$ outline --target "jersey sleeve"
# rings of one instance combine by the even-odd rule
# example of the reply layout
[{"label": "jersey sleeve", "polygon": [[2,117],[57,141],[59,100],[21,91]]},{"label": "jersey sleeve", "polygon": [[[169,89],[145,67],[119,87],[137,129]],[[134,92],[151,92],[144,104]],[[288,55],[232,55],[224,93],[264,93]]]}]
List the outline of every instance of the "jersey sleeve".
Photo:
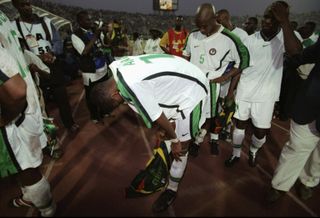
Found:
[{"label": "jersey sleeve", "polygon": [[76,51],[77,51],[81,56],[83,51],[85,47],[85,46],[84,42],[77,36],[74,34],[72,34],[71,37],[72,44]]},{"label": "jersey sleeve", "polygon": [[234,61],[235,63],[234,67],[239,69],[242,70],[248,67],[250,63],[250,55],[248,49],[242,42],[239,37],[238,37],[234,35],[234,37],[232,37],[232,41],[233,41],[230,52],[231,54],[231,61]]},{"label": "jersey sleeve", "polygon": [[19,73],[19,69],[17,64],[13,57],[6,51],[2,48],[0,50],[0,85],[4,84],[7,81],[12,77]]}]

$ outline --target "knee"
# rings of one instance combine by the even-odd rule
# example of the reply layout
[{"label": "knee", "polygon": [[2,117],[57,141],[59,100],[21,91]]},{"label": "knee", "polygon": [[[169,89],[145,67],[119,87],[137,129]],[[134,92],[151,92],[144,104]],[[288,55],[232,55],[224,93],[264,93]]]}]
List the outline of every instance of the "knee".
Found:
[{"label": "knee", "polygon": [[247,122],[248,121],[237,120],[239,119],[234,119],[236,128],[244,130],[245,128],[246,130]]},{"label": "knee", "polygon": [[267,132],[267,129],[263,129],[255,128],[254,133],[255,137],[258,139],[262,139],[266,136]]}]

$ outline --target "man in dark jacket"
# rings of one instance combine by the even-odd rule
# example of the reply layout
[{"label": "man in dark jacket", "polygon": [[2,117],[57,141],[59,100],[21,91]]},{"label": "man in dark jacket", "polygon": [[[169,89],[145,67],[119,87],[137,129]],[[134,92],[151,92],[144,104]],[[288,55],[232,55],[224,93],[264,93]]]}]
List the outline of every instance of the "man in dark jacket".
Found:
[{"label": "man in dark jacket", "polygon": [[[320,180],[320,43],[319,39],[315,44],[303,50],[301,45],[290,44],[292,51],[288,52],[289,56],[288,62],[290,66],[296,68],[303,64],[313,63],[314,67],[307,78],[297,92],[293,105],[291,117],[290,140],[283,148],[279,161],[272,180],[272,188],[268,195],[268,202],[274,202],[285,193],[289,191],[299,177],[300,183],[298,193],[299,197],[305,200],[312,196],[312,188],[318,185]],[[289,33],[286,37],[290,37]]]},{"label": "man in dark jacket", "polygon": [[102,29],[97,27],[94,32],[92,31],[93,23],[90,16],[87,11],[80,11],[77,15],[77,21],[80,28],[75,31],[71,36],[72,44],[79,56],[79,67],[82,74],[86,95],[86,100],[87,106],[90,112],[91,120],[95,123],[102,119],[102,114],[100,114],[99,109],[92,104],[90,98],[90,94],[91,90],[96,84],[101,82],[107,79],[107,68],[106,59],[102,51],[102,43],[100,37]]}]

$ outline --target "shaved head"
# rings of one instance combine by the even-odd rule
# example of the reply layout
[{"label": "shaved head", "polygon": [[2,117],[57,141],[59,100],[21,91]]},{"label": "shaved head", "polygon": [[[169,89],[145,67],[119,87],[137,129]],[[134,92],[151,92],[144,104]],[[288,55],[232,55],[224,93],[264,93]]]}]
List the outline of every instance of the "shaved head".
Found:
[{"label": "shaved head", "polygon": [[209,36],[216,32],[220,26],[217,24],[216,19],[215,12],[215,8],[212,4],[208,3],[204,3],[198,7],[195,17],[195,23],[201,33],[207,36]]},{"label": "shaved head", "polygon": [[205,4],[200,5],[197,10],[196,15],[196,19],[202,19],[200,20],[209,19],[215,16],[215,8],[212,4],[208,3],[203,3]]}]

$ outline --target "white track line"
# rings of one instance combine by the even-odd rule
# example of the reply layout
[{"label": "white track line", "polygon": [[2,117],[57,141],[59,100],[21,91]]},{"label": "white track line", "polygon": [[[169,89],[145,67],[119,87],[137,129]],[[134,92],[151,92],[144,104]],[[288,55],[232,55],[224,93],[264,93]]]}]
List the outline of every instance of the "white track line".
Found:
[{"label": "white track line", "polygon": [[[292,198],[293,201],[299,205],[307,212],[312,216],[314,217],[318,217],[318,215],[303,202],[289,191],[286,194],[291,198]],[[271,179],[274,177],[265,170],[264,170],[258,163],[256,167],[264,174]],[[242,155],[246,157],[246,159],[248,159],[248,155],[242,151]]]},{"label": "white track line", "polygon": [[[290,198],[292,198],[294,202],[298,204],[300,206],[307,212],[312,216],[314,217],[318,217],[318,215],[312,210],[303,202],[289,191],[287,194]],[[271,179],[274,177],[271,175],[258,164],[257,165],[256,167],[264,174]],[[279,125],[274,122],[272,122],[272,126],[273,125],[284,131],[288,133],[290,132],[289,130]],[[246,159],[248,159],[248,155],[242,151],[241,150],[242,155],[246,157]]]},{"label": "white track line", "polygon": [[288,133],[291,132],[289,130],[274,122],[272,122],[272,126],[273,125]]},{"label": "white track line", "polygon": [[[55,159],[51,159],[48,165],[47,164],[47,169],[45,171],[44,175],[47,179],[51,173],[53,168],[56,161]],[[84,96],[85,92],[84,90],[83,90],[75,106],[72,114],[73,118],[79,107],[81,101]],[[61,138],[62,139],[57,139],[60,146],[61,146],[68,134],[68,130],[65,130]],[[27,217],[32,217],[32,213],[33,214],[35,209],[34,208],[30,208],[27,213],[26,216]]]}]

